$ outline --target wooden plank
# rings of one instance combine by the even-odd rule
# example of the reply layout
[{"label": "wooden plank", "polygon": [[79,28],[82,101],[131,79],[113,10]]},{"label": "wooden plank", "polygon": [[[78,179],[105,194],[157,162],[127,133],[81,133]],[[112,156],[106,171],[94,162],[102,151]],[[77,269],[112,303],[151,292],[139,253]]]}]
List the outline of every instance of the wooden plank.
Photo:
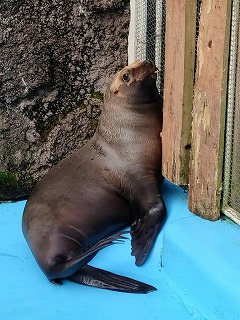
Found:
[{"label": "wooden plank", "polygon": [[176,1],[170,0],[166,0],[166,20],[165,65],[164,88],[164,106],[163,110],[164,118],[162,137],[163,155],[162,162],[163,166],[162,168],[164,176],[171,181],[179,185],[188,185],[190,152],[191,146],[191,119],[194,74],[195,48],[196,18],[196,0],[180,0]]},{"label": "wooden plank", "polygon": [[221,0],[202,1],[197,54],[197,64],[196,79],[194,91],[192,134],[192,147],[190,169],[189,202],[189,207],[191,211],[210,220],[214,220],[218,218],[220,214],[220,207],[223,157],[225,113],[226,105],[227,69],[230,31],[230,13],[231,1]]}]

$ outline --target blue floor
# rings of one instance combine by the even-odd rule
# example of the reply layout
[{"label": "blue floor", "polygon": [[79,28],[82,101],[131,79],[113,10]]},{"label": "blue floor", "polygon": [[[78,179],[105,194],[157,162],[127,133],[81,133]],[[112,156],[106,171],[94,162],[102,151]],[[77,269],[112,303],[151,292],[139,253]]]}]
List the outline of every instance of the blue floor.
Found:
[{"label": "blue floor", "polygon": [[13,319],[35,320],[42,319],[50,319],[68,320],[81,319],[96,320],[101,319],[114,320],[123,319],[152,320],[156,319],[163,320],[226,320],[240,320],[239,302],[240,298],[240,228],[228,221],[209,222],[194,216],[187,210],[187,195],[179,188],[165,181],[163,194],[168,210],[168,219],[146,264],[141,267],[134,266],[134,259],[130,254],[130,241],[109,247],[100,252],[92,261],[92,265],[123,275],[135,278],[155,286],[159,290],[145,295],[139,295],[120,293],[79,285],[66,280],[62,286],[55,286],[48,281],[38,267],[23,237],[21,230],[21,218],[25,202],[10,203],[0,204],[0,232],[1,236],[0,247],[0,275],[1,279],[0,294],[0,319],[6,320]]}]

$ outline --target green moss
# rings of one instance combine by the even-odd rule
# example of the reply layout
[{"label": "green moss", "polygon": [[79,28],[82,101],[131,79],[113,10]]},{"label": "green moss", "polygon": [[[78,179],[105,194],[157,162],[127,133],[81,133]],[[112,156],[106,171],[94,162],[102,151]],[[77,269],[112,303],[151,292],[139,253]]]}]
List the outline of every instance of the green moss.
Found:
[{"label": "green moss", "polygon": [[[54,104],[49,104],[49,106],[47,109],[43,107],[42,101],[38,100],[35,105],[31,108],[26,109],[25,112],[26,116],[30,118],[35,124],[36,130],[39,134],[42,140],[45,142],[50,132],[59,122],[59,110],[55,110]],[[49,116],[48,114],[50,110],[51,114]]]},{"label": "green moss", "polygon": [[54,116],[52,116],[48,118],[47,121],[44,121],[41,119],[36,120],[35,123],[36,129],[37,131],[40,135],[42,140],[45,141],[47,140],[48,135],[51,131],[59,122],[59,121],[58,117]]},{"label": "green moss", "polygon": [[4,171],[0,171],[0,194],[4,194],[9,192],[9,190],[14,190],[12,189],[18,188],[18,180],[15,173],[8,172]]},{"label": "green moss", "polygon": [[97,128],[98,124],[98,119],[94,118],[90,120],[90,122],[92,129],[96,130],[95,129]]},{"label": "green moss", "polygon": [[91,91],[90,95],[91,95],[92,98],[98,99],[102,101],[104,100],[104,96],[101,92],[97,91]]},{"label": "green moss", "polygon": [[[35,123],[36,130],[39,134],[42,140],[42,141],[46,141],[50,132],[51,132],[53,128],[61,122],[61,120],[67,116],[69,112],[71,112],[77,107],[84,112],[87,112],[90,105],[89,98],[89,94],[88,97],[82,97],[74,103],[66,107],[64,107],[55,103],[48,103],[47,106],[43,104],[42,100],[39,98],[31,108],[26,108],[24,111],[25,115]],[[97,91],[91,91],[90,97],[103,101],[104,96],[101,92]],[[98,122],[95,118],[91,120],[91,128],[96,129]]]},{"label": "green moss", "polygon": [[76,102],[78,108],[80,108],[82,110],[86,109],[87,105],[86,107],[85,99],[81,99]]}]

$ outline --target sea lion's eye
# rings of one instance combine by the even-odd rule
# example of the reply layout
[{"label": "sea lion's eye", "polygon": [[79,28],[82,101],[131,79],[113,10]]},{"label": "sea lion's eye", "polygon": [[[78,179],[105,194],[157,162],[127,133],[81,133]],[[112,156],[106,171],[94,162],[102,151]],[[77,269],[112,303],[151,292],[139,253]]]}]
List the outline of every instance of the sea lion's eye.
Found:
[{"label": "sea lion's eye", "polygon": [[131,76],[129,72],[127,72],[123,74],[122,77],[123,81],[128,82],[129,82]]}]

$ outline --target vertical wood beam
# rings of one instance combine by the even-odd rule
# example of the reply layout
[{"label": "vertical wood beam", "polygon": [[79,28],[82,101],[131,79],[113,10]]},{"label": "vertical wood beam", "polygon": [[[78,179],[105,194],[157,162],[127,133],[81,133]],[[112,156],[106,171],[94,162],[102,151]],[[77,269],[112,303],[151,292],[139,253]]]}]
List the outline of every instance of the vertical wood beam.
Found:
[{"label": "vertical wood beam", "polygon": [[196,14],[197,0],[166,0],[166,20],[165,65],[164,88],[164,100],[163,117],[164,121],[163,125],[162,140],[163,151],[162,166],[163,175],[171,181],[179,185],[184,185],[188,184],[189,172],[189,166],[191,143],[191,125],[192,119],[191,115],[194,77],[195,49],[196,23]]},{"label": "vertical wood beam", "polygon": [[223,159],[224,135],[226,100],[227,76],[227,68],[229,49],[230,27],[230,13],[231,1],[223,0],[212,0],[210,1],[202,1],[198,43],[197,56],[197,64],[196,79],[194,91],[193,113],[192,134],[192,147],[190,169],[189,202],[189,209],[193,212],[208,219],[213,220],[217,219],[220,214],[220,207]]}]

